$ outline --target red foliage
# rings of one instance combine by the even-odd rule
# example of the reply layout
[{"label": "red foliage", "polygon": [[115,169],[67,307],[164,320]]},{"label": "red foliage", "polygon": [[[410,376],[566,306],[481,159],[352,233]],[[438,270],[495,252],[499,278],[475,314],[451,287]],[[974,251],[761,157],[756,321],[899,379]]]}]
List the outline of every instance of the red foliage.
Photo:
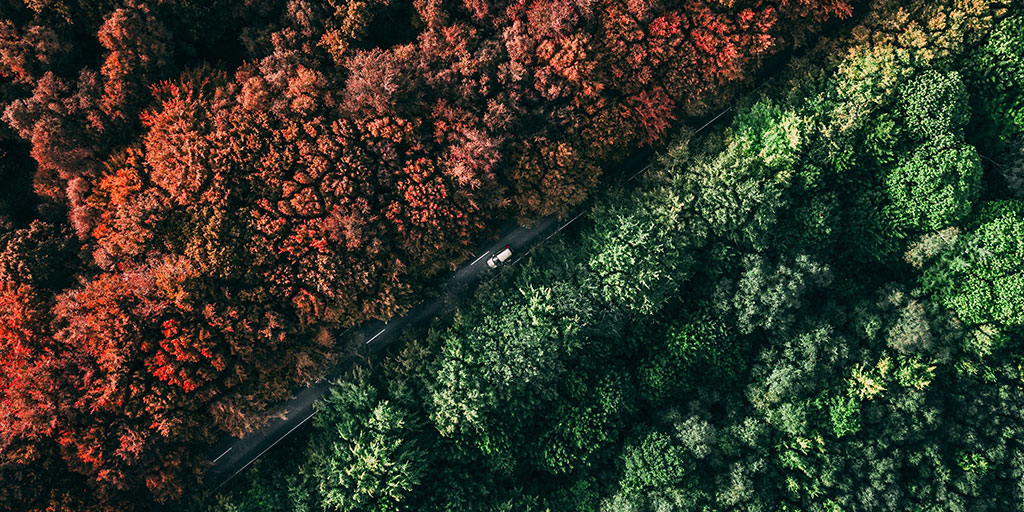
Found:
[{"label": "red foliage", "polygon": [[4,368],[0,378],[0,451],[8,462],[19,460],[29,455],[25,453],[8,452],[7,448],[14,442],[42,438],[52,434],[56,426],[57,411],[56,390],[60,365],[64,363],[47,333],[48,305],[27,284],[17,285],[5,282],[0,289],[0,359]]},{"label": "red foliage", "polygon": [[153,16],[145,5],[139,6],[130,3],[128,7],[116,9],[106,19],[97,34],[99,41],[108,52],[101,69],[104,80],[104,90],[101,104],[104,112],[112,118],[124,119],[131,113],[136,113],[146,91],[145,86],[157,80],[161,71],[168,67],[170,55],[170,37],[159,20]]},{"label": "red foliage", "polygon": [[192,336],[183,344],[175,332],[160,328],[182,314],[172,301],[180,292],[184,272],[179,261],[160,261],[148,266],[112,274],[101,274],[81,288],[60,296],[54,309],[56,336],[67,352],[74,355],[74,367],[67,377],[73,386],[71,408],[63,413],[62,426],[57,438],[69,466],[82,473],[93,475],[101,483],[116,489],[131,489],[149,482],[179,482],[174,485],[150,489],[156,497],[177,495],[180,490],[180,473],[172,468],[181,465],[184,446],[210,438],[209,425],[198,412],[212,390],[202,393],[197,388],[210,382],[214,376],[215,362],[196,355],[206,347],[201,336]]},{"label": "red foliage", "polygon": [[[843,0],[699,1],[615,0],[413,1],[420,35],[413,41],[381,49],[374,19],[395,2],[289,1],[244,3],[255,16],[237,36],[249,51],[233,57],[248,62],[230,74],[203,65],[165,82],[175,65],[206,59],[194,27],[182,27],[206,12],[228,12],[221,2],[202,8],[190,2],[129,2],[85,14],[74,8],[60,13],[75,30],[89,30],[105,51],[97,62],[68,66],[54,64],[75,50],[60,32],[25,14],[26,23],[0,19],[0,84],[6,123],[32,146],[37,194],[64,209],[83,249],[83,263],[67,229],[35,225],[3,240],[0,268],[0,447],[10,465],[0,469],[27,483],[54,466],[46,457],[63,456],[60,474],[83,473],[106,498],[146,486],[157,497],[177,496],[193,475],[195,447],[211,440],[214,426],[238,435],[260,425],[268,406],[323,369],[335,349],[330,329],[397,314],[412,303],[416,287],[463,258],[493,220],[513,214],[527,221],[580,204],[599,183],[602,167],[641,145],[658,143],[677,117],[705,113],[769,53],[793,43],[827,19],[851,14]],[[64,493],[43,493],[54,507],[82,508]]]},{"label": "red foliage", "polygon": [[30,84],[40,76],[45,68],[52,64],[55,56],[62,51],[66,51],[56,33],[50,28],[38,25],[32,25],[20,30],[15,24],[8,20],[0,20],[0,77],[6,78],[20,84]]}]

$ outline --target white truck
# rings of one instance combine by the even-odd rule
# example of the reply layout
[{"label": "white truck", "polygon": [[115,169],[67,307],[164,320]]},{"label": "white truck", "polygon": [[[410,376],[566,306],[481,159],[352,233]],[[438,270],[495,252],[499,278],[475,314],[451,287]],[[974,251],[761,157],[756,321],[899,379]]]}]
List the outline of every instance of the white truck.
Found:
[{"label": "white truck", "polygon": [[490,268],[497,268],[501,264],[508,260],[512,255],[512,251],[509,245],[505,247],[505,248],[495,253],[489,258],[487,259],[487,263]]}]

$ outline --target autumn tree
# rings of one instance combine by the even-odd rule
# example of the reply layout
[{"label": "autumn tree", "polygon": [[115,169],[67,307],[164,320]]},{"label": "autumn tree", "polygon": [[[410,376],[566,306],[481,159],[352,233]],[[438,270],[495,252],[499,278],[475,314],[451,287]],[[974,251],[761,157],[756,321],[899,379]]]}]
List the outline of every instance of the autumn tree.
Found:
[{"label": "autumn tree", "polygon": [[[158,280],[149,269],[141,268],[121,273],[101,275],[84,286],[60,297],[54,310],[57,339],[77,355],[71,373],[74,409],[69,412],[58,439],[69,465],[77,471],[95,476],[99,483],[114,489],[136,488],[145,485],[157,496],[180,495],[183,483],[174,467],[186,464],[182,446],[190,440],[210,435],[207,428],[192,411],[179,405],[189,402],[183,398],[202,376],[162,361],[175,360],[173,343],[161,342],[161,325],[170,317],[170,306],[160,295]],[[138,370],[145,365],[162,376],[168,385],[161,385]]]},{"label": "autumn tree", "polygon": [[35,84],[32,97],[9,103],[3,117],[22,138],[32,142],[31,155],[38,165],[38,175],[35,179],[36,193],[53,202],[70,205],[72,212],[71,223],[80,231],[87,231],[90,220],[83,202],[90,186],[90,179],[94,178],[102,155],[102,136],[108,125],[99,103],[102,85],[96,73],[84,70],[78,78],[76,86],[50,72],[43,74]]},{"label": "autumn tree", "polygon": [[[36,221],[25,228],[13,229],[0,236],[0,281],[3,287],[2,293],[3,323],[1,328],[0,359],[4,362],[0,390],[4,424],[0,431],[3,444],[40,440],[52,435],[59,426],[60,409],[67,399],[62,382],[69,355],[54,338],[50,324],[55,293],[71,283],[71,278],[77,270],[77,247],[67,229]],[[7,456],[14,453],[3,450]]]},{"label": "autumn tree", "polygon": [[130,4],[125,8],[119,8],[108,15],[97,33],[98,40],[108,52],[99,71],[104,79],[104,89],[101,103],[104,113],[115,119],[123,119],[139,111],[139,106],[145,102],[149,85],[157,81],[171,65],[172,43],[170,35],[145,4]]}]

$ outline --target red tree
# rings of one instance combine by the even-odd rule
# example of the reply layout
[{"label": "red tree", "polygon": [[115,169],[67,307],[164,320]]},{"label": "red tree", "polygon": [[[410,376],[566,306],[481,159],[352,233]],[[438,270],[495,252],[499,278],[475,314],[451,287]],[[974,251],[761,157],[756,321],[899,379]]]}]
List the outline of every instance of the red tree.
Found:
[{"label": "red tree", "polygon": [[[13,466],[0,467],[3,478],[34,483],[41,471],[85,474],[108,499],[147,486],[158,497],[175,496],[193,476],[195,447],[211,439],[214,427],[240,435],[260,424],[271,404],[322,371],[335,349],[330,330],[374,318],[388,319],[411,304],[420,285],[463,258],[491,220],[511,213],[527,221],[580,204],[598,184],[602,167],[641,145],[659,143],[676,117],[706,113],[772,51],[794,43],[822,21],[851,13],[839,0],[701,1],[611,0],[414,1],[420,33],[413,43],[373,49],[372,23],[389,2],[309,1],[215,3],[133,1],[89,10],[80,1],[31,1],[34,10],[0,22],[0,88],[5,100],[4,120],[32,147],[35,189],[53,212],[65,207],[73,230],[37,224],[0,238],[6,251],[0,255],[0,446]],[[205,13],[253,12],[244,29],[192,23]],[[65,60],[84,36],[106,50],[96,62]],[[199,61],[247,62],[229,75]],[[78,509],[67,493],[54,492],[42,501]],[[179,79],[149,87],[184,62],[189,69]],[[71,36],[40,21],[61,17]],[[241,46],[219,45],[235,29]],[[19,504],[33,499],[11,494]]]},{"label": "red tree", "polygon": [[100,42],[108,52],[100,69],[105,82],[101,106],[105,114],[115,119],[123,120],[136,114],[146,100],[146,93],[149,85],[158,80],[170,65],[171,51],[171,37],[158,19],[151,14],[149,8],[144,4],[129,3],[128,7],[116,9],[107,16],[97,35]]}]

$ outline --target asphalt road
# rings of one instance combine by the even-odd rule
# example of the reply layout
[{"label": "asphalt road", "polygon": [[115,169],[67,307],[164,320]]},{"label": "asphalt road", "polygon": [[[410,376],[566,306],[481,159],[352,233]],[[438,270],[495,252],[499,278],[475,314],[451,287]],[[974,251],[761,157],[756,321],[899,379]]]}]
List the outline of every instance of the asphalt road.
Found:
[{"label": "asphalt road", "polygon": [[[440,298],[419,304],[402,317],[393,319],[386,323],[374,322],[346,331],[339,338],[339,344],[356,343],[366,345],[364,352],[374,353],[397,341],[405,328],[430,320],[443,310],[450,294],[460,294],[470,284],[479,279],[490,270],[486,259],[509,245],[514,254],[504,265],[513,265],[534,247],[575,221],[582,213],[561,221],[555,216],[550,216],[529,227],[519,226],[513,223],[506,226],[498,240],[480,247],[476,254],[442,283]],[[325,378],[300,390],[278,409],[279,415],[262,428],[241,438],[227,436],[214,446],[209,455],[210,462],[204,478],[205,485],[211,489],[220,488],[241,473],[261,456],[304,424],[311,420],[314,414],[313,404],[328,391],[332,383],[350,369],[354,355],[338,362]]]},{"label": "asphalt road", "polygon": [[[365,357],[378,352],[398,340],[405,328],[432,319],[443,310],[450,299],[464,293],[468,285],[482,277],[490,269],[487,264],[488,257],[508,246],[513,250],[513,257],[503,265],[514,265],[534,247],[538,246],[579,218],[589,208],[583,207],[575,216],[560,220],[557,216],[552,215],[529,227],[518,226],[513,222],[506,224],[498,240],[478,247],[474,257],[439,284],[440,298],[419,304],[402,317],[393,319],[387,323],[373,322],[347,331],[339,335],[339,344],[352,343],[366,345],[358,357]],[[261,456],[300,427],[312,419],[314,413],[313,404],[327,392],[333,382],[350,369],[355,355],[338,362],[323,380],[310,384],[281,406],[279,415],[262,428],[241,438],[226,436],[208,453],[210,462],[203,483],[210,489],[218,489],[240,474]],[[651,150],[634,153],[620,165],[619,180],[632,181],[650,167],[642,164],[649,160]],[[707,119],[693,134],[700,133],[735,108],[735,104]],[[748,94],[755,93],[770,82],[770,77]]]}]

